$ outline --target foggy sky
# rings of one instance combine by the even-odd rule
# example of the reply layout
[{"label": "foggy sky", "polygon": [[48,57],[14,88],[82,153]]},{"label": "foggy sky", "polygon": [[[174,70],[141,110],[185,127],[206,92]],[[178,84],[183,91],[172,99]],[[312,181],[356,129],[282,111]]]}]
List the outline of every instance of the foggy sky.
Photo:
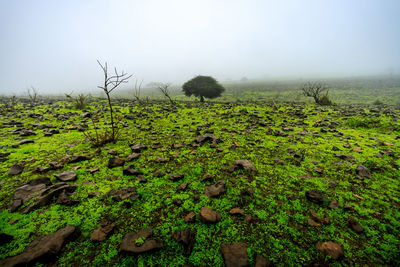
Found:
[{"label": "foggy sky", "polygon": [[134,84],[134,78],[144,79],[144,84],[152,81],[182,83],[198,74],[214,76],[219,82],[228,79],[238,80],[243,77],[254,78],[296,77],[382,74],[391,70],[400,72],[400,0],[278,0],[274,1],[260,0],[159,0],[103,1],[77,0],[60,1],[48,0],[0,0],[0,94],[21,94],[32,85],[42,93],[82,92],[95,89],[102,81],[103,77],[96,59],[134,75],[128,86]]}]

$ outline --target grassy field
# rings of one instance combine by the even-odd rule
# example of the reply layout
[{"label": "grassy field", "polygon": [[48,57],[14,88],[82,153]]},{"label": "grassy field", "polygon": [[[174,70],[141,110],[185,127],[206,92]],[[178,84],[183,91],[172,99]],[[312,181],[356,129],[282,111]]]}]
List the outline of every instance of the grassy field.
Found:
[{"label": "grassy field", "polygon": [[[114,101],[116,112],[120,119],[121,135],[118,141],[99,148],[92,147],[79,129],[93,132],[92,121],[65,101],[31,107],[20,103],[12,109],[3,108],[1,115],[0,152],[9,154],[0,165],[0,231],[15,237],[12,241],[0,247],[0,260],[20,254],[36,237],[50,234],[67,225],[79,226],[80,235],[66,244],[51,262],[61,266],[181,266],[188,264],[195,266],[224,266],[221,244],[247,243],[248,262],[253,266],[257,253],[279,266],[326,264],[334,266],[351,265],[392,266],[400,264],[400,148],[400,110],[394,107],[341,105],[330,107],[319,107],[312,104],[258,103],[216,103],[178,102],[177,107],[154,101],[141,105],[128,100]],[[53,175],[60,172],[76,170],[77,180],[67,183],[79,186],[71,198],[79,202],[73,205],[62,205],[53,200],[45,206],[24,214],[19,212],[34,202],[35,198],[26,202],[15,213],[8,210],[16,188],[35,178],[47,176],[54,185],[59,182]],[[125,235],[145,228],[152,228],[156,239],[163,243],[163,249],[136,255],[122,253],[118,250]],[[185,247],[173,238],[173,232],[187,228],[196,230],[194,247],[189,255],[185,255]],[[317,250],[316,244],[321,241],[334,241],[344,246],[344,256],[335,260]],[[207,207],[221,214],[221,221],[214,223],[205,223],[196,218],[194,222],[185,222],[185,216],[192,212],[198,216],[202,207]],[[100,118],[99,128],[109,127],[105,102],[93,99],[86,111]],[[126,160],[133,152],[130,145],[140,143],[148,147],[136,158],[120,167],[108,168],[109,159],[117,156]],[[115,225],[113,232],[102,242],[90,241],[91,233],[106,221]],[[118,201],[106,195],[110,190],[134,187],[138,198]],[[206,188],[220,180],[225,181],[225,191],[216,197],[205,196]],[[256,170],[229,169],[239,159],[249,160]],[[326,196],[317,204],[306,197],[306,192],[316,189]],[[348,224],[348,216],[353,216],[365,230],[361,233],[355,232]],[[38,166],[47,167],[51,161],[62,164],[42,174],[35,171]],[[12,176],[7,174],[13,164],[23,165],[23,173]],[[384,95],[379,99],[390,104],[397,104],[398,91],[391,89],[397,98]],[[92,159],[69,164],[72,155],[86,155]],[[122,170],[130,165],[143,174],[127,176]],[[214,141],[196,142],[196,137],[213,134]],[[44,136],[48,126],[52,125],[60,131],[50,136]],[[13,147],[21,138],[29,138],[35,142]],[[336,90],[331,93],[335,103],[345,96]],[[362,175],[356,171],[362,164],[372,175]],[[34,135],[20,137],[22,128],[32,130]],[[240,208],[244,215],[230,215],[231,208]],[[350,101],[360,99],[356,89],[352,89],[354,96],[345,97]],[[183,174],[183,178],[177,181],[169,179],[170,174]],[[338,200],[338,208],[328,208],[332,200]],[[283,100],[295,90],[279,93]],[[188,181],[187,189],[177,187]],[[375,97],[365,96],[370,104]],[[206,174],[210,176],[209,180],[201,181]],[[322,223],[327,216],[330,223]],[[157,170],[166,175],[156,175]],[[274,92],[262,93],[273,96]]]}]

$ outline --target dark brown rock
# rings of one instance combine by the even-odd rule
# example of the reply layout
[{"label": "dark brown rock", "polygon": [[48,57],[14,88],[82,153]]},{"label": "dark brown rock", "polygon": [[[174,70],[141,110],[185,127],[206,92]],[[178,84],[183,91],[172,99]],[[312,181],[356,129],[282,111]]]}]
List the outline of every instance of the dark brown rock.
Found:
[{"label": "dark brown rock", "polygon": [[356,169],[356,172],[359,177],[363,178],[367,178],[371,179],[372,178],[370,170],[366,167],[362,165],[358,165]]},{"label": "dark brown rock", "polygon": [[50,258],[54,258],[61,249],[65,242],[67,241],[77,233],[78,229],[74,226],[68,226],[63,228],[52,234],[45,236],[37,238],[30,243],[21,254],[4,260],[0,262],[1,266],[5,267],[25,265],[32,265],[39,260],[41,261],[45,261]]},{"label": "dark brown rock", "polygon": [[272,265],[271,261],[262,256],[263,255],[257,254],[255,258],[255,263],[254,267],[267,267],[272,266]]},{"label": "dark brown rock", "polygon": [[221,219],[221,215],[217,212],[207,207],[202,206],[199,216],[200,221],[201,221],[204,223],[215,223],[220,221]]},{"label": "dark brown rock", "polygon": [[69,181],[73,181],[76,180],[77,176],[76,172],[74,171],[64,171],[64,172],[57,174],[53,175],[59,180],[65,182]]},{"label": "dark brown rock", "polygon": [[101,199],[105,199],[109,197],[112,197],[112,200],[119,202],[124,200],[126,199],[130,199],[131,201],[135,201],[139,196],[139,195],[134,187],[126,187],[128,188],[118,189],[113,189],[107,192]]},{"label": "dark brown rock", "polygon": [[328,206],[328,208],[337,210],[339,208],[339,204],[338,200],[334,199],[332,200],[331,200]]},{"label": "dark brown rock", "polygon": [[165,173],[161,171],[155,171],[153,174],[154,177],[161,177],[165,176]]},{"label": "dark brown rock", "polygon": [[185,216],[184,221],[187,223],[195,222],[196,218],[196,214],[193,212],[191,212]]},{"label": "dark brown rock", "polygon": [[148,146],[143,145],[139,143],[132,145],[131,143],[130,147],[132,151],[132,152],[139,153],[148,148],[146,147]]},{"label": "dark brown rock", "polygon": [[217,197],[224,193],[225,191],[225,186],[226,182],[224,180],[220,180],[215,183],[215,184],[210,186],[206,186],[205,195],[205,196],[210,197]]},{"label": "dark brown rock", "polygon": [[172,237],[177,241],[183,243],[183,244],[185,248],[185,255],[189,257],[195,244],[196,238],[196,230],[192,230],[188,227],[187,229],[181,230],[175,231],[175,232]]},{"label": "dark brown rock", "polygon": [[22,165],[16,164],[11,166],[8,172],[8,175],[12,176],[21,174],[22,173],[24,168],[23,167]]},{"label": "dark brown rock", "polygon": [[185,183],[181,183],[177,188],[177,191],[185,191],[190,183],[191,182],[183,182]]},{"label": "dark brown rock", "polygon": [[256,172],[257,171],[253,164],[248,160],[242,159],[238,159],[240,160],[235,160],[234,164],[229,167],[229,172],[232,172],[238,169],[244,169],[248,171]]},{"label": "dark brown rock", "polygon": [[314,189],[315,190],[310,190],[305,193],[307,200],[318,204],[322,204],[328,200],[327,196],[322,192],[320,190]]},{"label": "dark brown rock", "polygon": [[321,252],[327,255],[332,257],[334,259],[338,259],[344,256],[344,249],[343,245],[340,244],[332,241],[329,241],[325,242],[319,242],[316,244],[316,248]]},{"label": "dark brown rock", "polygon": [[222,244],[221,247],[221,252],[222,252],[226,267],[245,267],[249,266],[248,260],[247,249],[247,245],[243,243],[237,243],[232,245]]},{"label": "dark brown rock", "polygon": [[126,159],[126,162],[129,162],[139,158],[141,154],[137,153],[133,153],[129,155],[128,155]]},{"label": "dark brown rock", "polygon": [[88,160],[91,160],[91,157],[83,155],[72,155],[69,161],[69,163],[75,163]]},{"label": "dark brown rock", "polygon": [[[162,248],[163,244],[155,239],[145,240],[153,234],[153,230],[151,229],[143,229],[136,233],[130,233],[124,236],[119,251],[122,252],[132,253],[137,254]],[[145,243],[141,244],[136,240],[140,240],[140,239],[144,241],[144,242]]]},{"label": "dark brown rock", "polygon": [[211,181],[215,178],[214,177],[212,174],[208,173],[206,173],[202,179],[201,181],[203,182],[207,181]]},{"label": "dark brown rock", "polygon": [[144,174],[139,170],[135,169],[133,165],[129,165],[128,167],[124,168],[123,173],[125,175],[132,176],[136,176]]},{"label": "dark brown rock", "polygon": [[56,204],[66,205],[67,206],[71,206],[79,203],[79,201],[71,198],[70,194],[67,194],[65,191],[65,189],[58,197],[56,201]]},{"label": "dark brown rock", "polygon": [[14,195],[14,200],[17,199],[22,199],[23,203],[27,202],[36,196],[38,196],[46,191],[46,184],[42,184],[32,185],[26,184],[16,189]]},{"label": "dark brown rock", "polygon": [[114,158],[110,158],[108,162],[108,168],[112,168],[122,166],[124,165],[125,161],[123,158],[117,157],[112,157]]},{"label": "dark brown rock", "polygon": [[107,224],[98,228],[95,230],[93,232],[90,239],[91,241],[100,242],[105,241],[108,236],[110,235],[113,230],[115,226],[113,223],[111,224]]},{"label": "dark brown rock", "polygon": [[355,231],[355,232],[360,233],[364,232],[364,229],[359,223],[353,216],[349,216],[348,219],[348,226]]},{"label": "dark brown rock", "polygon": [[232,208],[229,212],[229,214],[234,215],[239,215],[244,216],[244,211],[242,209],[238,208]]},{"label": "dark brown rock", "polygon": [[184,175],[182,174],[172,174],[169,176],[170,180],[175,181],[176,181],[180,180],[184,178]]}]

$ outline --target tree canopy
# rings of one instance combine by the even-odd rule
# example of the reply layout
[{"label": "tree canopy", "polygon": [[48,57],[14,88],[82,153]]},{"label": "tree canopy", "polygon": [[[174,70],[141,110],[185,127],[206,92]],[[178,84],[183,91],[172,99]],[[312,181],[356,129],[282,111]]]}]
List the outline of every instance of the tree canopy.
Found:
[{"label": "tree canopy", "polygon": [[199,75],[183,84],[182,88],[186,96],[190,96],[193,95],[197,97],[200,97],[200,102],[204,102],[204,98],[207,98],[212,99],[221,96],[222,92],[224,92],[225,88],[216,81],[213,77],[209,76],[203,76]]}]

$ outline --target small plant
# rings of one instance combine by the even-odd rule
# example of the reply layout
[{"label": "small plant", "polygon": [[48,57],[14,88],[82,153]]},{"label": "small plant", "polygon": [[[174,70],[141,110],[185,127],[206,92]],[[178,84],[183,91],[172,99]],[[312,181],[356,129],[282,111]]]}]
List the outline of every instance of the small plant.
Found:
[{"label": "small plant", "polygon": [[379,105],[377,106],[384,105],[384,104],[381,100],[377,99],[376,99],[373,103],[373,105]]},{"label": "small plant", "polygon": [[301,89],[303,93],[304,96],[313,98],[316,104],[321,105],[331,105],[333,104],[328,95],[329,91],[329,89],[325,84],[318,82],[308,82],[303,85]]},{"label": "small plant", "polygon": [[135,240],[135,244],[136,246],[140,246],[144,244],[145,243],[145,239],[142,237],[139,238]]},{"label": "small plant", "polygon": [[88,104],[88,96],[83,94],[79,94],[77,97],[73,97],[71,92],[71,94],[65,94],[66,98],[72,100],[74,103],[74,107],[77,109],[85,109]]},{"label": "small plant", "polygon": [[171,99],[170,94],[170,89],[169,91],[170,84],[168,83],[164,84],[162,83],[158,85],[158,88],[163,95],[170,101],[171,105],[173,105],[176,103]]},{"label": "small plant", "polygon": [[[101,146],[107,143],[116,141],[119,133],[119,128],[114,118],[113,108],[110,96],[110,93],[120,85],[123,83],[127,83],[129,78],[133,75],[129,75],[123,71],[120,74],[115,67],[114,70],[114,74],[110,75],[108,72],[108,67],[107,62],[103,65],[97,60],[98,63],[103,71],[104,75],[104,83],[102,86],[98,86],[98,88],[102,89],[106,95],[108,103],[110,116],[111,130],[104,128],[103,132],[98,133],[94,117],[92,120],[94,126],[95,134],[90,133],[85,133],[86,139],[90,141],[93,145],[95,147]],[[123,116],[118,116],[119,121]]]},{"label": "small plant", "polygon": [[143,80],[141,81],[139,85],[138,86],[138,81],[136,78],[134,90],[134,95],[133,95],[137,102],[140,103],[141,103],[140,95],[141,93],[141,88],[143,81]]},{"label": "small plant", "polygon": [[31,105],[36,105],[38,98],[39,95],[37,89],[35,87],[31,86],[32,87],[27,89],[27,94],[28,94]]}]

